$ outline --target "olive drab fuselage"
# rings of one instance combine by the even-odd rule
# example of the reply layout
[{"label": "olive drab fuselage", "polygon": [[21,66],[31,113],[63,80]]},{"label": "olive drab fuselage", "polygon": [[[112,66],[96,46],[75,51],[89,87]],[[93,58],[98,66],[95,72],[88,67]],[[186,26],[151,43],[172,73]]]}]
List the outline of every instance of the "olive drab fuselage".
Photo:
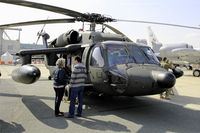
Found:
[{"label": "olive drab fuselage", "polygon": [[96,92],[112,95],[118,95],[131,96],[142,95],[157,94],[165,90],[166,88],[171,87],[175,84],[175,79],[174,75],[168,72],[163,68],[161,67],[159,62],[151,49],[147,46],[137,44],[133,43],[114,41],[109,41],[105,42],[102,42],[85,48],[82,57],[83,62],[86,66],[88,74],[88,85],[91,85]]}]

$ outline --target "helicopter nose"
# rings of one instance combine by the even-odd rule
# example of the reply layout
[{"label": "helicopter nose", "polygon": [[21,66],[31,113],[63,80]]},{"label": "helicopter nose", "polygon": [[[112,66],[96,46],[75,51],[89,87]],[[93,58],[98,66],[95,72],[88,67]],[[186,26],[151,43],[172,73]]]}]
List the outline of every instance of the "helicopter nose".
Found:
[{"label": "helicopter nose", "polygon": [[170,72],[159,72],[161,73],[157,73],[156,76],[157,83],[159,87],[166,88],[170,88],[174,86],[176,81],[176,77]]}]

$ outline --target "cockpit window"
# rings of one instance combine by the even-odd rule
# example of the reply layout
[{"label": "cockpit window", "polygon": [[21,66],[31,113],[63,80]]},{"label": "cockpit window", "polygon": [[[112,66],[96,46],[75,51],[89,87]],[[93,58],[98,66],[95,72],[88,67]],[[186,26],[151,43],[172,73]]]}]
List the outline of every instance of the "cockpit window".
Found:
[{"label": "cockpit window", "polygon": [[141,64],[159,64],[159,62],[157,58],[154,53],[150,47],[147,47],[135,45],[107,45],[107,55],[109,67],[110,66],[122,64],[132,63]]},{"label": "cockpit window", "polygon": [[107,47],[107,53],[109,67],[110,66],[122,64],[124,64],[128,63],[128,61],[129,57],[126,49],[125,46],[118,45],[120,46],[111,46]]},{"label": "cockpit window", "polygon": [[135,60],[136,63],[140,63],[143,64],[147,62],[147,61],[144,55],[138,46],[132,46],[132,48],[130,50],[131,54],[131,58]]},{"label": "cockpit window", "polygon": [[90,64],[92,66],[99,67],[103,67],[104,65],[104,61],[101,51],[100,47],[95,47],[92,54]]},{"label": "cockpit window", "polygon": [[159,64],[159,60],[158,59],[155,55],[151,48],[147,47],[141,47],[141,48],[145,55],[148,59],[148,62],[151,64]]}]

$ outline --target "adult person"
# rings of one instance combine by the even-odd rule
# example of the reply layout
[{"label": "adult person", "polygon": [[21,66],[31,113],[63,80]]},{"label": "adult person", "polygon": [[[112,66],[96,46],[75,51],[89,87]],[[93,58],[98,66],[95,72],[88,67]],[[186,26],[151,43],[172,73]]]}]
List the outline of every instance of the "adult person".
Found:
[{"label": "adult person", "polygon": [[77,99],[78,97],[78,105],[77,112],[76,116],[81,117],[82,115],[83,98],[84,87],[85,81],[87,77],[86,73],[86,69],[84,65],[84,64],[81,63],[81,58],[78,56],[76,56],[75,59],[75,61],[71,76],[70,84],[71,90],[70,98],[69,113],[67,117],[68,118],[74,118],[75,108],[76,97]]},{"label": "adult person", "polygon": [[[163,67],[168,71],[170,69],[174,69],[174,66],[172,62],[170,61],[165,57],[164,57],[162,61],[161,59],[161,63],[160,61],[162,67]],[[171,100],[170,99],[170,94],[174,94],[173,89],[174,88],[171,88],[167,89],[164,93],[163,91],[160,95],[160,98],[165,99]]]},{"label": "adult person", "polygon": [[63,116],[64,116],[64,113],[62,112],[60,112],[60,108],[59,110],[61,102],[61,101],[63,97],[66,83],[67,83],[67,78],[66,74],[67,76],[65,69],[64,70],[65,64],[65,59],[61,58],[57,60],[56,64],[57,68],[54,73],[54,76],[53,87],[55,91],[55,115],[56,117]]}]

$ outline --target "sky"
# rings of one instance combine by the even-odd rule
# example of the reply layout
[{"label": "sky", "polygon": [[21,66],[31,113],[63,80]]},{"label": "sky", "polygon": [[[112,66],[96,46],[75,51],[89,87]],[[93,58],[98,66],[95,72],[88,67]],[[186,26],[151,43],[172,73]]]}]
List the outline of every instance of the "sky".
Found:
[{"label": "sky", "polygon": [[[146,21],[152,21],[156,22],[169,23],[199,27],[200,27],[200,18],[198,14],[200,11],[200,1],[196,0],[116,0],[69,0],[30,0],[32,1],[61,7],[76,11],[83,13],[98,13],[109,16],[116,19],[124,19]],[[200,48],[200,29],[198,30],[174,27],[149,24],[130,23],[124,22],[115,22],[113,23],[107,23],[112,26],[113,26],[122,32],[134,41],[137,39],[148,39],[148,32],[147,27],[151,25],[151,28],[155,34],[159,42],[164,44],[187,43],[194,46],[196,48]],[[0,24],[12,23],[16,22],[25,21],[29,21],[41,19],[66,18],[70,17],[59,14],[41,10],[25,7],[12,5],[8,4],[0,3]],[[82,23],[77,23],[73,24],[52,24],[46,25],[44,29],[50,36],[49,41],[59,36],[59,35],[72,29],[77,30],[81,28]],[[16,28],[22,28],[20,40],[23,43],[35,43],[37,39],[37,33],[42,29],[43,25],[39,25],[35,26],[31,26],[15,27]],[[9,35],[14,37],[17,33],[13,31],[8,31]],[[42,43],[41,39],[38,43]]]}]

